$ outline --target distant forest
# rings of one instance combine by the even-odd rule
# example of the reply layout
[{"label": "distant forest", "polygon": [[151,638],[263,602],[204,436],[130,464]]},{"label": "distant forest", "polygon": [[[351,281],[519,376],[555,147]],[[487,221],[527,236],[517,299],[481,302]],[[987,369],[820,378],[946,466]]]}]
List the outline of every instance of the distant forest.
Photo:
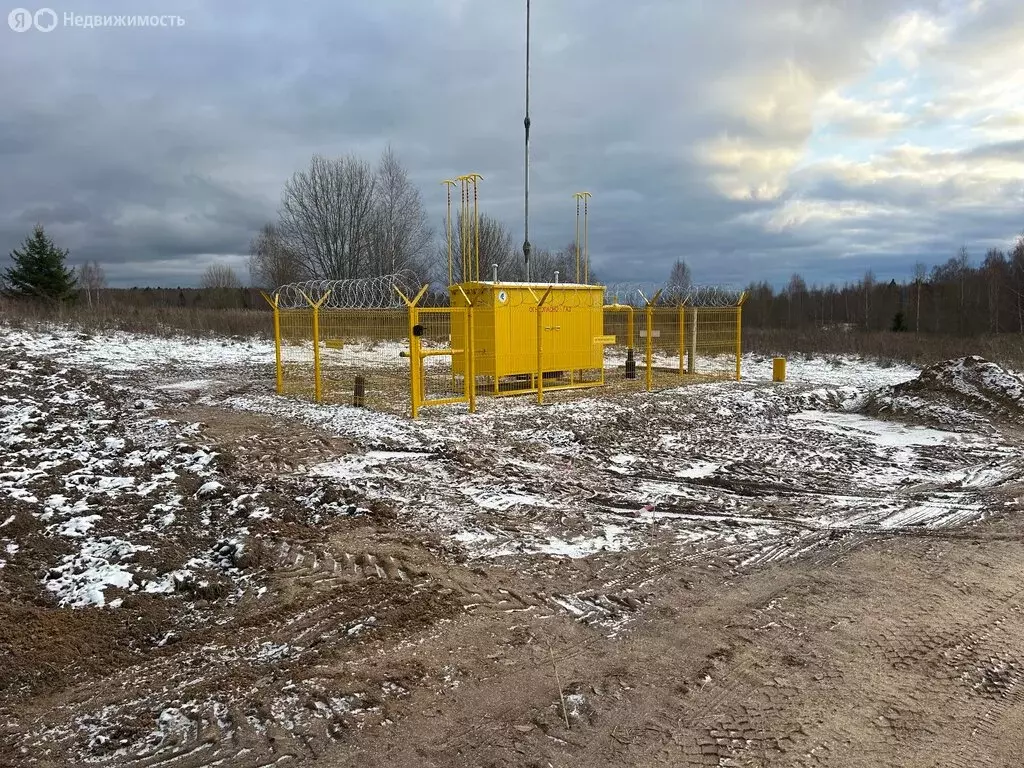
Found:
[{"label": "distant forest", "polygon": [[945,263],[928,270],[925,264],[916,264],[914,278],[906,282],[878,281],[870,271],[854,284],[809,287],[801,275],[795,274],[784,289],[778,292],[766,283],[754,283],[748,287],[749,297],[744,309],[745,327],[783,329],[836,328],[872,331],[916,332],[966,336],[1003,333],[1024,333],[1024,240],[1022,236],[1009,253],[996,249],[990,250],[980,265],[972,265],[966,247]]},{"label": "distant forest", "polygon": [[[964,336],[1005,333],[1024,333],[1024,237],[1008,253],[991,249],[980,265],[972,265],[966,248],[943,264],[930,268],[918,263],[913,279],[901,282],[876,280],[870,270],[858,281],[841,285],[809,286],[800,274],[794,274],[784,289],[776,290],[766,282],[753,283],[747,288],[749,295],[744,311],[744,327],[751,328],[809,330],[820,329],[908,332]],[[229,308],[262,310],[270,309],[257,288],[154,288],[102,289],[98,302],[123,307],[173,307],[203,309]]]}]

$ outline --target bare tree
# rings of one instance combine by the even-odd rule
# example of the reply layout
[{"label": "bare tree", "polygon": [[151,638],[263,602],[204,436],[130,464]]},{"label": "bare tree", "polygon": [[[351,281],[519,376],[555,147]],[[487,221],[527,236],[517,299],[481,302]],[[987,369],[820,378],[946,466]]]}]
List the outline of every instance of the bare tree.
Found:
[{"label": "bare tree", "polygon": [[[499,279],[503,281],[515,281],[524,279],[524,267],[519,261],[512,233],[508,226],[487,214],[480,214],[479,219],[479,276],[481,280],[492,280],[493,266],[497,264]],[[452,265],[453,281],[460,282],[474,278],[476,268],[475,251],[477,239],[472,230],[472,221],[463,229],[461,214],[457,214],[452,223]],[[447,280],[447,262],[448,254],[447,235],[438,253],[438,259]],[[464,275],[462,255],[464,230],[467,234],[465,248],[469,264],[468,270]]]},{"label": "bare tree", "polygon": [[[531,252],[531,279],[540,282],[555,282],[557,273],[557,281],[561,283],[572,283],[576,281],[576,242],[571,242],[557,251],[539,248]],[[582,283],[584,272],[582,261],[583,256],[581,252],[580,279]],[[518,269],[519,265],[517,258],[514,270]],[[589,278],[596,279],[592,271]]]},{"label": "bare tree", "polygon": [[914,267],[914,279],[916,290],[916,309],[915,334],[920,335],[920,330],[921,304],[922,289],[926,278],[927,268],[923,262],[917,262]]},{"label": "bare tree", "polygon": [[1024,233],[1017,240],[1010,255],[1011,290],[1015,298],[1017,319],[1020,333],[1024,335]]},{"label": "bare tree", "polygon": [[987,252],[982,268],[985,281],[986,293],[986,302],[988,307],[989,321],[989,333],[1000,333],[1000,295],[1004,287],[1008,282],[1008,266],[1005,255],[1002,251],[994,248]]},{"label": "bare tree", "polygon": [[871,295],[875,285],[875,277],[873,271],[869,269],[865,273],[862,283],[864,306],[864,318],[865,330],[870,330],[871,310]]},{"label": "bare tree", "polygon": [[252,283],[267,290],[272,290],[282,285],[306,279],[307,272],[299,257],[285,242],[278,227],[268,222],[250,244],[249,270]]},{"label": "bare tree", "polygon": [[677,259],[671,269],[667,285],[674,290],[683,293],[690,290],[693,286],[692,274],[689,265],[683,260]]},{"label": "bare tree", "polygon": [[429,226],[419,191],[410,181],[406,170],[401,164],[389,146],[381,157],[375,179],[372,224],[370,232],[368,273],[372,275],[392,274],[401,270],[420,271],[433,235]]},{"label": "bare tree", "polygon": [[211,265],[204,271],[199,285],[204,289],[213,290],[237,290],[241,288],[241,284],[234,270],[230,266],[222,265]]},{"label": "bare tree", "polygon": [[279,230],[288,248],[298,254],[307,272],[312,276],[327,279],[347,279],[366,276],[370,267],[370,249],[374,215],[375,174],[367,163],[353,156],[335,159],[315,155],[308,170],[295,173],[285,187],[280,214]]},{"label": "bare tree", "polygon": [[99,301],[99,292],[106,287],[106,280],[104,271],[97,261],[86,261],[78,270],[78,284],[86,296],[88,305],[91,309]]},{"label": "bare tree", "polygon": [[[577,253],[577,244],[574,239],[554,253],[553,258],[561,281],[566,282],[577,281],[576,263]],[[593,283],[597,278],[592,266],[584,263],[586,256],[581,247],[579,254],[579,275],[578,282],[584,282],[585,276]]]},{"label": "bare tree", "polygon": [[803,278],[799,274],[793,273],[785,291],[787,298],[787,323],[789,327],[793,327],[794,314],[798,324],[802,326],[805,318],[805,302],[808,295],[807,285]]},{"label": "bare tree", "polygon": [[966,285],[969,268],[969,254],[966,246],[962,246],[959,250],[955,260],[957,269],[956,270],[959,291],[958,292],[958,328],[961,333],[966,332],[967,322],[967,316],[965,311],[966,299]]},{"label": "bare tree", "polygon": [[573,261],[571,270],[566,270],[564,265],[560,263],[557,254],[548,249],[535,246],[531,253],[531,281],[553,283],[556,279],[556,271],[558,281],[562,283],[567,281],[566,277],[570,282],[575,280],[575,257]]},{"label": "bare tree", "polygon": [[[582,247],[573,239],[560,249],[556,251],[548,253],[550,264],[548,271],[553,274],[556,269],[559,273],[559,281],[564,282],[575,282],[584,283],[587,279],[592,284],[596,283],[597,278],[593,265],[587,263],[588,254],[584,252]],[[531,254],[531,273],[533,270],[534,256]]]}]

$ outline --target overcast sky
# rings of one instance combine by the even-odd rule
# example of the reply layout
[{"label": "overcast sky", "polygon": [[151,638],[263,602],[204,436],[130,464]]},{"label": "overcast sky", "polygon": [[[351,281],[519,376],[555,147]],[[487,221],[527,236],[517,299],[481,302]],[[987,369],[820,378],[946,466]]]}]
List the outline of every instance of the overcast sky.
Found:
[{"label": "overcast sky", "polygon": [[[1024,227],[1024,1],[1003,0],[532,0],[531,242],[555,249],[573,238],[575,190],[592,191],[590,242],[594,267],[607,280],[663,280],[676,257],[688,260],[698,282],[743,285],[758,278],[782,285],[795,270],[812,282],[855,280],[869,267],[880,277],[910,277],[914,261],[943,262],[965,244],[976,260],[991,246],[1006,247]],[[421,190],[437,230],[445,216],[443,178],[479,171],[482,209],[508,223],[522,242],[525,2],[521,0],[310,0],[300,3],[260,0],[81,0],[48,6],[62,14],[178,14],[182,27],[0,30],[0,253],[6,254],[40,221],[76,262],[100,260],[112,285],[193,285],[210,262],[244,266],[249,239],[273,215],[285,181],[316,153],[376,158],[390,142]]]}]

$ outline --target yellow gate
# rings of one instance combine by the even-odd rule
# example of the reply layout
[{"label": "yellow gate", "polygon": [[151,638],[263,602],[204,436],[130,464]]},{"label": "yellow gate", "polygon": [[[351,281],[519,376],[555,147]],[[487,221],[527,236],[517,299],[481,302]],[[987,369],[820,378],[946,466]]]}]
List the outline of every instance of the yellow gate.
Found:
[{"label": "yellow gate", "polygon": [[[409,308],[410,329],[409,337],[411,416],[417,418],[421,407],[464,403],[468,404],[470,412],[475,412],[475,396],[474,355],[467,354],[467,348],[472,349],[473,332],[471,310],[465,307],[420,307],[413,305]],[[464,342],[457,347],[452,344],[454,328],[454,337]]]}]

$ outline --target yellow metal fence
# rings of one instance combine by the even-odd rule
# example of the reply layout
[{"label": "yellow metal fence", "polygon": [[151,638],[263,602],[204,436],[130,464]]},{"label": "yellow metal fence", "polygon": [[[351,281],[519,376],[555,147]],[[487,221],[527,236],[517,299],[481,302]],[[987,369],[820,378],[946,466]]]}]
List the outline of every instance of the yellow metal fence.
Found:
[{"label": "yellow metal fence", "polygon": [[636,378],[647,391],[677,386],[689,380],[741,378],[741,306],[727,307],[651,307],[605,307],[604,330],[610,341],[605,358],[605,377],[610,382],[627,383]]},{"label": "yellow metal fence", "polygon": [[295,396],[320,402],[342,403],[399,413],[409,413],[411,406],[409,357],[402,355],[409,345],[408,310],[392,308],[370,309],[344,309],[326,308],[321,301],[310,298],[305,308],[283,308],[279,306],[279,296],[268,297],[275,316],[276,390],[279,394]]},{"label": "yellow metal fence", "polygon": [[353,405],[417,417],[423,407],[463,403],[475,412],[477,396],[532,395],[541,404],[551,392],[606,386],[611,392],[663,389],[698,380],[741,378],[742,296],[734,306],[672,306],[659,302],[659,294],[630,305],[607,299],[599,286],[468,283],[452,287],[452,306],[438,307],[420,306],[427,287],[410,296],[395,287],[405,306],[370,309],[332,308],[320,297],[304,296],[305,308],[281,308],[278,295],[267,297],[274,311],[278,393],[324,402]]}]

